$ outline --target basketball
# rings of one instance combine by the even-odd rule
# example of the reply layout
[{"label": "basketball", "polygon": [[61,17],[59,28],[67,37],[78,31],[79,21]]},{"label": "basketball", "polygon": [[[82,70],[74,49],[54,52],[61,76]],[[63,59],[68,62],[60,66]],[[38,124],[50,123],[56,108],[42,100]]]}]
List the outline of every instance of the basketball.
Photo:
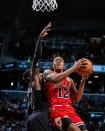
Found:
[{"label": "basketball", "polygon": [[76,71],[78,74],[82,76],[82,75],[85,76],[88,74],[91,74],[93,71],[93,66],[92,62],[88,59],[86,59],[86,64],[87,62],[86,68],[77,68]]}]

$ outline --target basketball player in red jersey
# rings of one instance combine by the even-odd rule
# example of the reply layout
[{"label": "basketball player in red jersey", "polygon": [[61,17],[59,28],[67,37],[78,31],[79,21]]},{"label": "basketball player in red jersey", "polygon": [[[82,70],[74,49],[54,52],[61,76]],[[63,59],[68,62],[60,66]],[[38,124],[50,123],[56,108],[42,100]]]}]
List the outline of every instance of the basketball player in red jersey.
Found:
[{"label": "basketball player in red jersey", "polygon": [[50,105],[49,110],[50,119],[54,125],[60,129],[60,130],[69,131],[87,131],[86,125],[84,123],[81,119],[75,112],[72,106],[72,103],[71,98],[76,102],[78,103],[81,100],[84,88],[85,82],[88,77],[88,74],[86,77],[82,77],[82,78],[79,89],[77,91],[74,84],[74,83],[72,79],[68,77],[77,67],[79,68],[84,67],[84,69],[86,65],[86,61],[85,58],[79,60],[69,69],[65,71],[64,70],[65,66],[64,65],[64,60],[60,57],[56,57],[53,62],[53,65],[54,71],[49,70],[45,70],[43,74],[44,79],[45,83],[45,87],[47,92],[48,97],[48,101]]}]

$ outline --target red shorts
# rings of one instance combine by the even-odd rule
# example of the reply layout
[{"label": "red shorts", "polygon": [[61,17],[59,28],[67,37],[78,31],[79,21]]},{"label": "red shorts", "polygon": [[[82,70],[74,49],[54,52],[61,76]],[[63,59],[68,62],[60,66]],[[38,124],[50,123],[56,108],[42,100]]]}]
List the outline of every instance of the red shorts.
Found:
[{"label": "red shorts", "polygon": [[61,129],[62,127],[62,118],[69,118],[78,126],[84,125],[84,123],[76,113],[74,109],[71,105],[54,105],[50,107],[49,110],[50,119],[52,123],[56,126]]}]

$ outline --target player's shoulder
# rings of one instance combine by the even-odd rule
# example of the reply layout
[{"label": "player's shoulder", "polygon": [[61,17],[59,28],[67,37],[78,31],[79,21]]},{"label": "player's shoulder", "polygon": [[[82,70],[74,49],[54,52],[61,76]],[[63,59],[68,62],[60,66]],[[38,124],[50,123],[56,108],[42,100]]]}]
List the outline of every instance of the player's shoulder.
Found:
[{"label": "player's shoulder", "polygon": [[53,73],[53,71],[49,69],[45,69],[47,70],[44,70],[43,74],[49,74]]},{"label": "player's shoulder", "polygon": [[49,69],[45,69],[47,70],[44,70],[43,75],[44,78],[46,76],[53,73],[53,71]]}]

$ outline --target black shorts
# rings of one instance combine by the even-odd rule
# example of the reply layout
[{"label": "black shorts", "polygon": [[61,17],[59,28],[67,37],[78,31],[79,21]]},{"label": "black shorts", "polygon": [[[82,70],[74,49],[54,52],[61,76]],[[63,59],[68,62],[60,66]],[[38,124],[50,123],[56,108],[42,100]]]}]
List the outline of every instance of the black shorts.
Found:
[{"label": "black shorts", "polygon": [[[73,121],[69,118],[63,118],[62,121],[62,129],[65,131],[67,130],[67,126],[71,123],[73,123]],[[81,130],[82,131],[87,130],[87,128],[85,124],[84,125],[78,126]]]},{"label": "black shorts", "polygon": [[50,131],[50,124],[49,120],[48,111],[44,110],[36,112],[35,112],[30,115],[29,116],[26,123],[26,127],[27,131]]},{"label": "black shorts", "polygon": [[82,130],[81,131],[87,130],[87,129],[86,125],[82,125],[78,127]]}]

